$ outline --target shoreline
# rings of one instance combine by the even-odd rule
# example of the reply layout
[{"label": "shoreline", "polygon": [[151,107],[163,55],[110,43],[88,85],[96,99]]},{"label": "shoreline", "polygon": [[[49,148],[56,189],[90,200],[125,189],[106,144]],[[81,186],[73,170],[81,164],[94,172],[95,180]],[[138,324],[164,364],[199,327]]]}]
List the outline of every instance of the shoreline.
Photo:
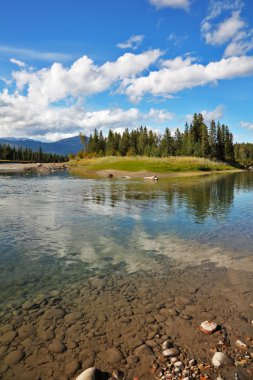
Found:
[{"label": "shoreline", "polygon": [[47,172],[51,172],[57,170],[67,170],[68,166],[67,167],[67,163],[20,163],[16,162],[18,163],[0,163],[0,173],[17,173],[30,172],[34,172],[34,171],[42,173]]},{"label": "shoreline", "polygon": [[156,175],[160,178],[164,179],[169,178],[178,178],[204,176],[208,175],[225,174],[241,172],[244,171],[240,169],[228,170],[220,170],[198,171],[180,171],[176,172],[160,173],[148,171],[142,170],[144,171],[138,171],[134,172],[118,170],[114,169],[96,170],[91,170],[80,167],[69,166],[69,170],[74,173],[82,175],[88,178],[92,178],[96,177],[97,178],[134,179],[144,179],[144,177],[150,177]]}]

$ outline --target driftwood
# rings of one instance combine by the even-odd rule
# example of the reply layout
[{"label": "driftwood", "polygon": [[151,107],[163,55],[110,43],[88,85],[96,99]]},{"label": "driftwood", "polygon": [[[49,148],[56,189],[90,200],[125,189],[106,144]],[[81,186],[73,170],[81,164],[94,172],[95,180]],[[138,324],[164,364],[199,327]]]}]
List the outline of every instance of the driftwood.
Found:
[{"label": "driftwood", "polygon": [[149,180],[157,182],[158,180],[158,179],[157,175],[153,175],[155,176],[145,177],[144,176],[144,180]]}]

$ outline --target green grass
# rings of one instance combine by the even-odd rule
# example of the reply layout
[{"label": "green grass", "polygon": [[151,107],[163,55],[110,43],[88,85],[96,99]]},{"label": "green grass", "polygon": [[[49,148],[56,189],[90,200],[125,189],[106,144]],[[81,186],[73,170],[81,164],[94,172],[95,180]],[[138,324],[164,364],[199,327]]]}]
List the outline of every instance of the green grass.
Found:
[{"label": "green grass", "polygon": [[219,163],[211,161],[207,159],[194,157],[170,157],[166,158],[142,157],[103,157],[101,158],[94,158],[78,160],[73,160],[69,162],[70,166],[82,168],[89,171],[110,170],[116,170],[130,172],[134,172],[145,171],[153,173],[187,172],[194,171],[214,171],[233,170],[234,168],[224,163]]}]

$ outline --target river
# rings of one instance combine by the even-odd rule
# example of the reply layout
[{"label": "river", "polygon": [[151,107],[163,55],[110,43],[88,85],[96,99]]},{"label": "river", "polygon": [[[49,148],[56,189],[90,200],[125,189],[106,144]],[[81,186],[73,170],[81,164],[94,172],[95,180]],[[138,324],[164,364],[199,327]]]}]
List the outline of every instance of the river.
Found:
[{"label": "river", "polygon": [[[212,268],[211,272],[220,271],[224,274],[229,270],[242,273],[249,277],[253,271],[253,172],[247,172],[168,179],[164,179],[155,183],[149,183],[134,179],[85,179],[70,172],[56,173],[48,175],[28,174],[0,174],[0,290],[1,316],[3,320],[9,322],[25,302],[45,294],[57,294],[63,290],[66,294],[77,284],[86,284],[91,279],[110,280],[111,276],[131,282],[135,276],[157,276],[165,276],[178,270],[184,273],[193,268]],[[193,287],[194,277],[190,282]]]}]

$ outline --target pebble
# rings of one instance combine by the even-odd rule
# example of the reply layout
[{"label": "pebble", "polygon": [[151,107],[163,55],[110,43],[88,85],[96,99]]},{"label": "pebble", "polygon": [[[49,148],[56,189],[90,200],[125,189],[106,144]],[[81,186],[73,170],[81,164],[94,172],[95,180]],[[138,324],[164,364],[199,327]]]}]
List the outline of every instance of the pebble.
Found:
[{"label": "pebble", "polygon": [[76,322],[81,319],[83,315],[82,314],[81,312],[76,311],[66,315],[64,319],[67,323],[72,323]]},{"label": "pebble", "polygon": [[77,370],[80,369],[81,365],[79,361],[75,360],[70,360],[72,361],[68,362],[65,368],[65,371],[68,376],[71,376],[76,373]]},{"label": "pebble", "polygon": [[172,348],[173,347],[172,343],[170,341],[166,340],[167,341],[163,342],[162,346],[162,350],[167,350],[165,349]]},{"label": "pebble", "polygon": [[7,332],[12,331],[14,330],[13,325],[9,324],[5,324],[7,325],[2,325],[0,328],[0,334],[3,334]]},{"label": "pebble", "polygon": [[105,356],[108,362],[111,363],[117,363],[121,361],[124,358],[122,353],[118,348],[114,347],[111,348],[105,351]]},{"label": "pebble", "polygon": [[49,309],[51,310],[47,310],[42,317],[42,319],[50,320],[55,319],[59,319],[63,317],[65,313],[64,312],[62,309]]},{"label": "pebble", "polygon": [[30,337],[32,335],[34,335],[35,331],[34,327],[30,325],[24,325],[18,329],[18,333],[20,337],[24,339]]},{"label": "pebble", "polygon": [[217,368],[221,366],[229,363],[230,361],[228,357],[222,352],[216,352],[213,356],[212,360],[212,364]]},{"label": "pebble", "polygon": [[58,341],[55,341],[48,346],[48,347],[51,352],[56,353],[60,353],[64,352],[66,348],[64,344]]},{"label": "pebble", "polygon": [[167,349],[163,351],[163,355],[166,357],[175,356],[179,355],[179,350],[176,348],[169,348],[171,349]]},{"label": "pebble", "polygon": [[0,341],[1,345],[8,345],[14,340],[17,335],[17,332],[15,331],[9,331],[7,332],[0,337]]},{"label": "pebble", "polygon": [[76,379],[77,380],[96,380],[96,373],[97,371],[95,367],[90,367],[92,368],[89,368],[82,372]]},{"label": "pebble", "polygon": [[25,357],[25,353],[21,350],[15,350],[8,354],[4,360],[4,362],[6,365],[10,365],[10,366],[18,363]]},{"label": "pebble", "polygon": [[201,331],[202,331],[206,334],[212,334],[215,330],[216,332],[217,326],[217,324],[215,322],[211,321],[207,321],[209,320],[202,322],[200,326]]},{"label": "pebble", "polygon": [[174,363],[174,367],[179,369],[183,369],[184,368],[184,364],[180,361],[178,361]]},{"label": "pebble", "polygon": [[22,309],[27,311],[35,308],[39,307],[39,305],[31,301],[26,301],[24,304],[23,302]]},{"label": "pebble", "polygon": [[240,340],[237,340],[235,343],[236,346],[240,349],[244,351],[247,351],[248,347],[245,343]]}]

